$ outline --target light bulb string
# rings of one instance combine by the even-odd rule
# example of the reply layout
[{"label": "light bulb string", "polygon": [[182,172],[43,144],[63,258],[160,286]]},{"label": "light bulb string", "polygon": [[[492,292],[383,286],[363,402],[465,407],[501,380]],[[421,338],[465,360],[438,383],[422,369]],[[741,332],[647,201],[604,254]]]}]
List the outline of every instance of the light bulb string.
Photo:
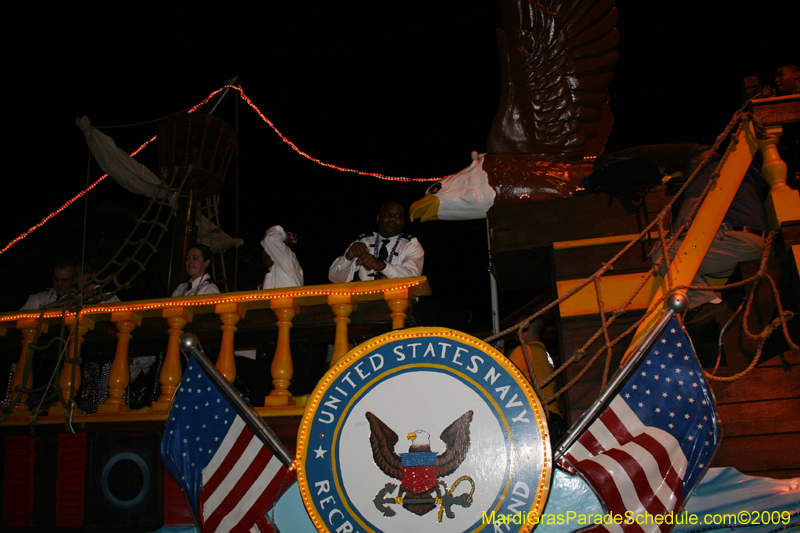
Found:
[{"label": "light bulb string", "polygon": [[[226,85],[209,94],[204,100],[187,110],[188,114],[196,111],[212,99],[219,93],[227,88],[231,88],[239,92],[241,98],[267,123],[283,142],[290,146],[294,151],[310,161],[331,169],[392,181],[407,182],[430,182],[439,181],[451,176],[427,178],[414,178],[398,176],[392,176],[379,173],[361,171],[324,162],[311,156],[299,148],[280,131],[269,118],[265,116],[255,104],[243,91],[241,86]],[[0,254],[4,253],[17,243],[31,234],[85,195],[105,179],[109,174],[103,174],[86,188],[33,226],[8,243],[0,252]],[[154,136],[128,155],[134,157],[158,137]]]}]

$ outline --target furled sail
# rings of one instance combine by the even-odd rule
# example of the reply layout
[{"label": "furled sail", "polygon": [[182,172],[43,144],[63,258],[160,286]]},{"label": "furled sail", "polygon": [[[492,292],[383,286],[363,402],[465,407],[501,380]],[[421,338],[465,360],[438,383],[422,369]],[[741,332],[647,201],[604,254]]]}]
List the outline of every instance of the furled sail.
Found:
[{"label": "furled sail", "polygon": [[[91,125],[89,118],[85,116],[75,122],[83,132],[91,151],[101,168],[113,178],[117,183],[130,192],[152,198],[165,192],[160,187],[162,182],[156,175],[145,166],[134,159],[116,145],[113,139]],[[240,246],[245,242],[241,239],[235,239],[220,229],[204,215],[198,214],[198,242],[207,245],[215,252],[221,252],[235,246]],[[174,202],[174,197],[169,197],[170,203]]]}]

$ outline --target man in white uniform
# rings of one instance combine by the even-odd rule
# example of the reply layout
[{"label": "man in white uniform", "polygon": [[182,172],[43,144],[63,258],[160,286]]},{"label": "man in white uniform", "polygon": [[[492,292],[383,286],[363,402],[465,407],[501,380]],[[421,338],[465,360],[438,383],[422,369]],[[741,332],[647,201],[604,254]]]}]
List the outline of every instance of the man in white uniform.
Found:
[{"label": "man in white uniform", "polygon": [[290,247],[296,243],[296,235],[286,232],[281,226],[277,225],[268,229],[261,243],[263,249],[262,258],[263,263],[269,270],[265,276],[261,289],[268,289],[303,286],[303,272],[297,259]]},{"label": "man in white uniform", "polygon": [[64,296],[66,296],[75,285],[76,281],[76,269],[74,264],[68,261],[63,261],[55,265],[53,276],[53,287],[44,291],[30,295],[24,306],[19,310],[38,310],[41,306],[49,304]]},{"label": "man in white uniform", "polygon": [[334,283],[343,283],[351,281],[362,281],[387,278],[411,277],[421,275],[424,261],[424,250],[416,238],[402,234],[405,212],[403,207],[398,202],[388,202],[381,207],[377,216],[378,232],[363,235],[349,246],[345,254],[337,258],[329,269],[329,280]]}]

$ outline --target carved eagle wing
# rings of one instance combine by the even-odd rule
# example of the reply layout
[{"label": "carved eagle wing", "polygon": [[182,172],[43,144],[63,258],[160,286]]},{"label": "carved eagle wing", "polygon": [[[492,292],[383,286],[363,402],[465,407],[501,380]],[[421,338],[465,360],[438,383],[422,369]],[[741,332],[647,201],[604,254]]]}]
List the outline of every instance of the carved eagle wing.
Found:
[{"label": "carved eagle wing", "polygon": [[473,411],[469,410],[448,426],[441,434],[440,438],[446,445],[446,450],[437,456],[437,477],[441,477],[449,475],[455,471],[463,461],[470,447],[470,426],[473,416]]},{"label": "carved eagle wing", "polygon": [[401,458],[395,451],[395,446],[398,440],[398,435],[381,420],[371,412],[366,412],[366,417],[369,422],[371,431],[370,440],[374,461],[379,468],[387,475],[393,478],[400,480],[402,475],[401,464]]},{"label": "carved eagle wing", "polygon": [[618,59],[619,34],[615,27],[618,16],[612,0],[503,0],[503,15],[506,31],[498,30],[503,80],[500,107],[490,130],[488,151],[494,153],[559,154],[581,157],[600,154],[610,133],[613,120],[608,103],[607,87],[614,77],[610,69]]}]

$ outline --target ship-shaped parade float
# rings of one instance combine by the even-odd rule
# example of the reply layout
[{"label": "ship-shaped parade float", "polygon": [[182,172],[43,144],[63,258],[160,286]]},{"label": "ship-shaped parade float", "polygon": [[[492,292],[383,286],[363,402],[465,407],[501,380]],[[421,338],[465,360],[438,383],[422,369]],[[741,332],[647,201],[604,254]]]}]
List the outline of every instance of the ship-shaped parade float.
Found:
[{"label": "ship-shaped parade float", "polygon": [[[407,212],[422,222],[486,219],[494,291],[550,287],[519,310],[495,321],[490,337],[461,332],[421,307],[434,290],[425,276],[399,277],[230,292],[226,280],[238,242],[219,228],[219,194],[237,147],[237,131],[214,113],[236,96],[256,107],[234,79],[189,111],[165,119],[157,128],[158,172],[153,172],[121,150],[86,118],[77,121],[96,160],[115,181],[150,201],[114,255],[83,273],[88,287],[35,309],[0,312],[0,347],[8,388],[1,422],[3,462],[2,517],[4,530],[372,532],[548,531],[780,531],[800,527],[800,462],[794,453],[800,434],[800,349],[796,314],[800,297],[800,196],[787,185],[787,164],[781,158],[778,140],[800,120],[800,94],[774,95],[754,83],[713,146],[652,145],[604,155],[613,120],[607,92],[619,42],[614,1],[503,2],[504,30],[498,30],[503,90],[485,154],[474,153],[470,166],[437,182]],[[763,177],[769,230],[726,228],[763,238],[764,252],[738,264],[731,275],[698,287],[696,277],[745,181]],[[209,267],[222,292],[133,301],[117,300],[160,254],[169,257],[168,287],[184,277],[184,259],[201,242],[215,253]],[[691,328],[693,292],[725,303],[699,327]],[[330,345],[321,378],[307,371],[319,354]],[[251,384],[262,369],[265,393]]]}]

